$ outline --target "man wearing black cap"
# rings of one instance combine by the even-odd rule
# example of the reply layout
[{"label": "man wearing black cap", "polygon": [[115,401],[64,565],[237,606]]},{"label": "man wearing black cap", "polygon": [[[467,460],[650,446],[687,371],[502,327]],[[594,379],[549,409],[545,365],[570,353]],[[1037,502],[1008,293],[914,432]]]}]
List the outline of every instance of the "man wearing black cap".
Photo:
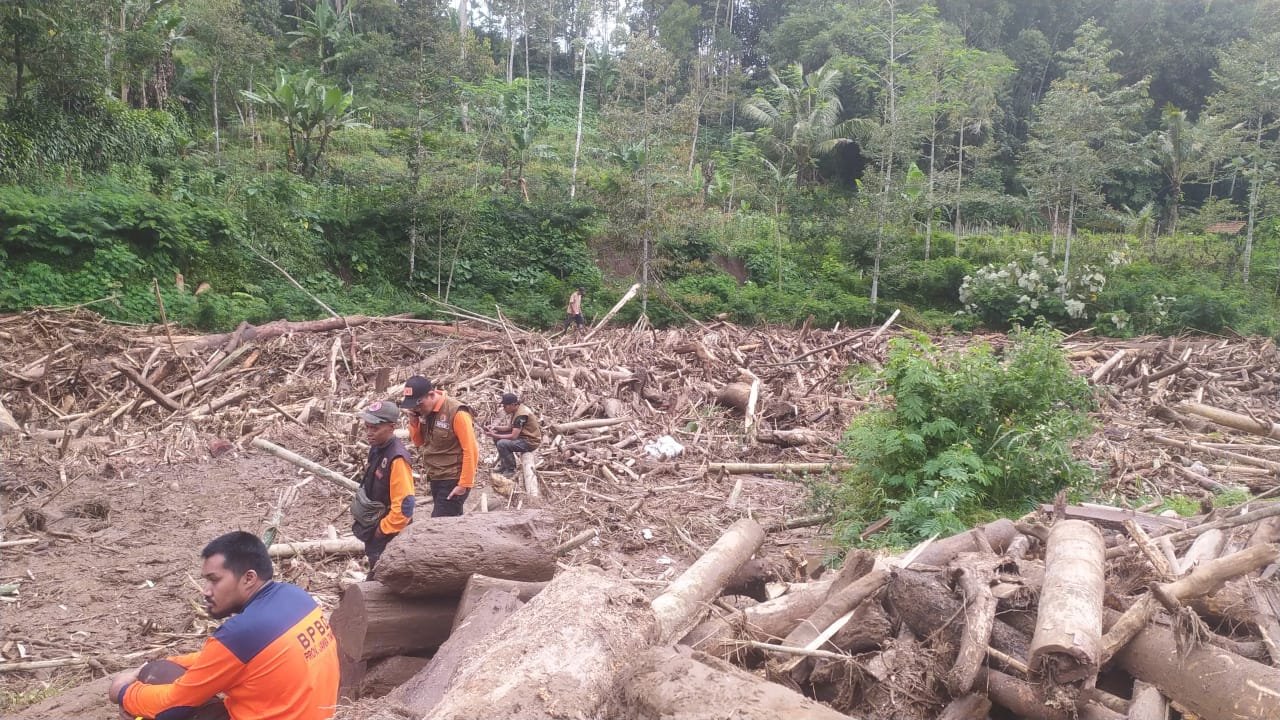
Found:
[{"label": "man wearing black cap", "polygon": [[418,448],[424,474],[429,481],[433,502],[432,517],[462,515],[465,498],[473,485],[478,463],[478,451],[471,409],[450,397],[424,376],[412,376],[405,382],[403,399],[398,404],[409,412],[410,441]]},{"label": "man wearing black cap", "polygon": [[504,393],[500,400],[503,411],[510,417],[510,423],[506,426],[501,426],[495,429],[486,428],[486,434],[495,440],[500,459],[498,471],[502,473],[512,473],[516,467],[515,453],[523,453],[532,451],[540,445],[541,433],[537,419],[527,406],[521,404],[519,398],[514,393]]},{"label": "man wearing black cap", "polygon": [[370,447],[365,472],[351,507],[353,518],[353,534],[363,542],[370,567],[369,579],[373,579],[376,563],[391,540],[408,526],[412,520],[415,504],[415,490],[410,456],[404,445],[394,434],[401,412],[393,401],[379,401],[365,408],[360,414]]}]

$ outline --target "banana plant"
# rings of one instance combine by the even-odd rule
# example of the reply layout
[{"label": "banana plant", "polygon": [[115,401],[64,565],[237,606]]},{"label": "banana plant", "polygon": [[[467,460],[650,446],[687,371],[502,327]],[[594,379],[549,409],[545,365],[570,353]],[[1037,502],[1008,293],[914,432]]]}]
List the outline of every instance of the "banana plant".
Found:
[{"label": "banana plant", "polygon": [[353,96],[351,91],[323,84],[308,70],[292,74],[280,68],[274,88],[260,93],[241,91],[242,95],[250,101],[267,107],[276,113],[285,125],[289,135],[288,164],[291,170],[306,178],[312,178],[320,166],[328,141],[333,132],[346,128],[370,126],[358,120],[365,107],[353,107]]}]

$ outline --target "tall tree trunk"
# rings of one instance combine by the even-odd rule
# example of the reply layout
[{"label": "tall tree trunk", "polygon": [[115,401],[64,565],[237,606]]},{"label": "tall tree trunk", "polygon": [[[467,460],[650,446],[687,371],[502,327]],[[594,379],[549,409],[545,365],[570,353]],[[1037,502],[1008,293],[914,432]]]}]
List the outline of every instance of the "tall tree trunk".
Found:
[{"label": "tall tree trunk", "polygon": [[211,93],[212,117],[215,145],[215,159],[221,160],[220,152],[221,148],[218,90],[220,79],[221,64],[215,61],[211,70]]},{"label": "tall tree trunk", "polygon": [[546,75],[546,99],[549,104],[552,98],[552,74],[554,51],[555,28],[554,27],[554,0],[548,0],[547,31],[548,49]]},{"label": "tall tree trunk", "polygon": [[926,190],[926,233],[924,251],[924,257],[925,261],[930,260],[933,225],[934,195],[937,138],[938,134],[935,130],[930,140],[929,155],[929,166]]},{"label": "tall tree trunk", "polygon": [[[1245,245],[1242,260],[1242,284],[1249,285],[1251,260],[1254,241],[1255,224],[1259,202],[1259,189],[1262,183],[1261,173],[1257,172],[1254,177],[1250,178],[1249,199]],[[1261,158],[1261,143],[1264,123],[1259,119],[1255,142],[1255,157]]]},{"label": "tall tree trunk", "polygon": [[960,253],[960,242],[963,231],[962,216],[961,212],[962,206],[961,194],[962,190],[964,162],[964,138],[965,124],[962,118],[959,133],[955,208],[952,228],[955,239],[954,254],[958,257]]},{"label": "tall tree trunk", "polygon": [[587,65],[586,61],[587,45],[585,36],[582,41],[583,45],[582,51],[580,89],[578,101],[578,107],[575,142],[571,176],[571,190],[570,195],[571,199],[576,197],[576,181],[582,137],[584,110],[585,84],[587,73]]},{"label": "tall tree trunk", "polygon": [[521,0],[520,5],[521,23],[523,35],[524,55],[524,69],[526,109],[527,113],[531,111],[531,75],[529,41],[529,27],[526,12],[525,0]]},{"label": "tall tree trunk", "polygon": [[1073,185],[1071,192],[1066,230],[1066,234],[1064,240],[1064,256],[1063,271],[1064,283],[1062,287],[1062,292],[1064,296],[1069,284],[1071,256],[1072,243],[1073,237],[1074,218],[1076,207],[1076,189]]},{"label": "tall tree trunk", "polygon": [[509,14],[504,17],[504,24],[508,41],[508,53],[506,73],[506,81],[508,85],[513,84],[514,76],[515,41],[512,29],[511,15]]}]

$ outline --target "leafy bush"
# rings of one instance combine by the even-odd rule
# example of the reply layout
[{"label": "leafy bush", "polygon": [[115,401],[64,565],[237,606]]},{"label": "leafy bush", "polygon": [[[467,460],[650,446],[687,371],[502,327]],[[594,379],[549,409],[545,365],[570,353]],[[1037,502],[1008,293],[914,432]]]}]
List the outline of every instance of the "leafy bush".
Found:
[{"label": "leafy bush", "polygon": [[887,542],[905,542],[937,533],[950,534],[964,528],[968,522],[994,512],[1023,510],[1033,501],[1047,497],[1063,487],[1088,478],[1089,468],[1072,457],[1070,441],[1089,432],[1091,397],[1086,383],[1071,372],[1053,330],[1014,331],[1002,358],[986,343],[950,354],[936,349],[923,336],[893,340],[880,380],[894,405],[857,416],[847,434],[842,448],[857,465],[826,497],[838,514],[841,537],[848,541],[868,522],[887,514],[894,521]]},{"label": "leafy bush", "polygon": [[959,291],[959,297],[967,312],[979,318],[990,327],[1001,328],[1042,318],[1050,322],[1066,326],[1078,325],[1089,317],[1091,305],[1106,283],[1106,277],[1095,267],[1085,264],[1076,265],[1068,278],[1043,254],[1037,253],[1027,261],[1014,260],[999,266],[990,264],[965,277]]}]

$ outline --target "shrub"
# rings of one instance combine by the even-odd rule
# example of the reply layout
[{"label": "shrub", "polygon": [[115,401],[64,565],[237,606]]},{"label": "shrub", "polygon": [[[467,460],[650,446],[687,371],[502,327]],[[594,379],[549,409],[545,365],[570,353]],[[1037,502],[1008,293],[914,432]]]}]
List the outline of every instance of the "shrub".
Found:
[{"label": "shrub", "polygon": [[947,535],[965,528],[968,521],[1003,511],[1019,512],[1032,502],[1089,477],[1089,467],[1071,457],[1070,441],[1090,431],[1091,396],[1086,383],[1071,372],[1054,331],[1043,328],[1014,332],[1002,358],[986,343],[953,353],[940,352],[922,336],[894,340],[879,379],[894,404],[856,417],[842,445],[856,467],[824,497],[837,513],[841,538],[851,539],[864,524],[887,514],[894,521],[888,542],[905,542],[937,533]]}]

